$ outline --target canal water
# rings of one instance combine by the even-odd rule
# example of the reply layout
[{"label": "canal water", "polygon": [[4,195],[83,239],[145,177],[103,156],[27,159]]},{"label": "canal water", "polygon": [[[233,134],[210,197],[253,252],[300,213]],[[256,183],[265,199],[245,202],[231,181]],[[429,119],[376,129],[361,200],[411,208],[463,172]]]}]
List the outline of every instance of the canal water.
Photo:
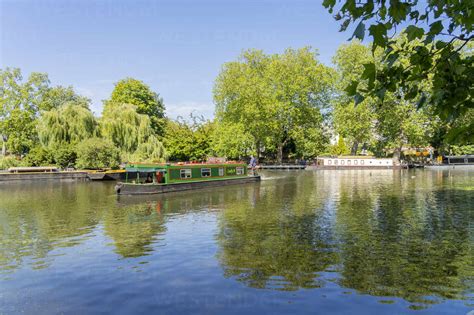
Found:
[{"label": "canal water", "polygon": [[0,314],[85,314],[108,313],[120,314],[141,313],[271,314],[322,313],[355,314],[466,314],[474,308],[474,172],[462,171],[281,171],[265,172],[261,183],[142,197],[114,196],[113,182],[19,182],[0,185]]}]

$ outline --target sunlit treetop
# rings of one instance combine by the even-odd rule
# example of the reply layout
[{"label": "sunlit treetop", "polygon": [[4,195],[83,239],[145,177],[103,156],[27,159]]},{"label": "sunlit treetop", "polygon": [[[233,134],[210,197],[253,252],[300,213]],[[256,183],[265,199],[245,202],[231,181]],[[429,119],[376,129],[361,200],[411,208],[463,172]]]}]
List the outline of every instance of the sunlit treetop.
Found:
[{"label": "sunlit treetop", "polygon": [[[386,91],[400,91],[404,98],[417,101],[420,107],[430,103],[444,119],[451,120],[466,112],[470,108],[474,108],[474,60],[471,43],[474,38],[473,28],[474,24],[474,2],[464,0],[430,0],[426,1],[410,0],[368,0],[364,1],[348,0],[324,0],[323,4],[334,16],[336,20],[341,21],[341,31],[345,31],[353,24],[355,28],[352,37],[363,40],[368,32],[373,42],[373,50],[383,49],[382,67],[368,64],[361,78],[368,81],[368,90],[359,91],[356,83],[347,91],[355,97],[357,103],[363,99],[362,95],[367,92],[383,99]],[[424,93],[420,87],[427,78],[433,79],[430,93]],[[410,59],[410,66],[404,66],[396,62],[401,57]],[[407,41],[401,42],[398,35],[402,32]]]}]

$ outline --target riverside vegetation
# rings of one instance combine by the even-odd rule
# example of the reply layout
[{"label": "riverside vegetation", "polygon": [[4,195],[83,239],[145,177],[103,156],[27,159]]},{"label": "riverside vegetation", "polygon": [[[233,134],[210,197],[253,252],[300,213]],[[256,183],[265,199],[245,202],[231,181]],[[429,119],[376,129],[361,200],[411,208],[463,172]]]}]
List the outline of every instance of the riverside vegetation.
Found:
[{"label": "riverside vegetation", "polygon": [[[90,100],[76,93],[72,87],[52,86],[46,73],[32,73],[25,79],[18,68],[0,69],[0,131],[2,146],[0,169],[21,165],[34,166],[55,164],[62,167],[93,168],[117,167],[120,163],[130,161],[162,162],[166,161],[204,160],[208,156],[223,156],[234,160],[254,154],[261,159],[282,162],[283,157],[309,159],[322,154],[359,154],[362,148],[377,156],[400,155],[402,147],[434,147],[440,153],[466,154],[474,151],[472,98],[440,111],[438,103],[426,96],[438,92],[437,79],[430,75],[415,84],[418,92],[416,97],[399,88],[384,89],[382,99],[373,93],[374,83],[364,79],[370,71],[383,71],[386,57],[380,45],[365,45],[356,39],[340,46],[333,58],[333,67],[322,64],[318,59],[317,51],[311,48],[289,49],[280,54],[267,54],[260,50],[245,50],[238,59],[224,64],[214,84],[215,119],[210,120],[191,114],[189,118],[170,119],[166,117],[163,99],[145,83],[133,78],[126,78],[117,82],[99,117],[90,110]],[[423,47],[430,49],[430,43],[403,33],[392,43],[401,47]],[[464,61],[473,59],[473,46],[468,43],[459,47],[457,58]],[[413,66],[413,58],[400,54],[393,62],[393,66],[404,68]],[[339,141],[332,146],[330,139],[339,135]]]}]

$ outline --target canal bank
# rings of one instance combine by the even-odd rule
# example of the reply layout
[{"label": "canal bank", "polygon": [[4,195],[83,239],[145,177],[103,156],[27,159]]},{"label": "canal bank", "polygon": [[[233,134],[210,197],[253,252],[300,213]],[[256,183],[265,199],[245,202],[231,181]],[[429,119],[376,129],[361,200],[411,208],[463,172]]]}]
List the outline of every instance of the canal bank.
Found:
[{"label": "canal bank", "polygon": [[122,170],[100,171],[82,170],[77,171],[60,171],[38,172],[0,172],[0,182],[21,181],[44,180],[62,180],[66,179],[71,180],[118,180],[123,179],[125,172]]},{"label": "canal bank", "polygon": [[71,172],[42,172],[20,173],[0,173],[0,182],[19,181],[44,180],[61,180],[65,179],[82,180],[89,180],[88,173],[84,171],[73,171]]}]

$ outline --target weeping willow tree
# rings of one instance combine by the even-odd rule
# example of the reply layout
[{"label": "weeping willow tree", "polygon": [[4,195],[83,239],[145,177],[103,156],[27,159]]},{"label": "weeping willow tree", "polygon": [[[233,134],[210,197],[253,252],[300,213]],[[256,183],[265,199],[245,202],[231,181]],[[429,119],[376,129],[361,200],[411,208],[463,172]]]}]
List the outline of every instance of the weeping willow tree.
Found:
[{"label": "weeping willow tree", "polygon": [[43,112],[39,119],[37,127],[39,139],[42,145],[49,147],[54,147],[66,144],[76,144],[84,140],[92,137],[96,135],[97,128],[97,123],[95,118],[90,110],[82,104],[78,104],[74,102],[68,102],[58,108],[53,109],[49,111]]},{"label": "weeping willow tree", "polygon": [[141,143],[138,145],[137,149],[132,156],[133,161],[149,162],[164,162],[165,158],[167,157],[167,153],[162,143],[154,136],[150,136],[147,142]]},{"label": "weeping willow tree", "polygon": [[166,154],[163,145],[157,138],[151,126],[151,120],[147,115],[139,114],[136,106],[129,104],[119,104],[107,102],[104,108],[103,114],[100,123],[100,130],[103,137],[112,141],[121,151],[123,160],[148,161],[152,161],[156,162],[165,160]]}]

